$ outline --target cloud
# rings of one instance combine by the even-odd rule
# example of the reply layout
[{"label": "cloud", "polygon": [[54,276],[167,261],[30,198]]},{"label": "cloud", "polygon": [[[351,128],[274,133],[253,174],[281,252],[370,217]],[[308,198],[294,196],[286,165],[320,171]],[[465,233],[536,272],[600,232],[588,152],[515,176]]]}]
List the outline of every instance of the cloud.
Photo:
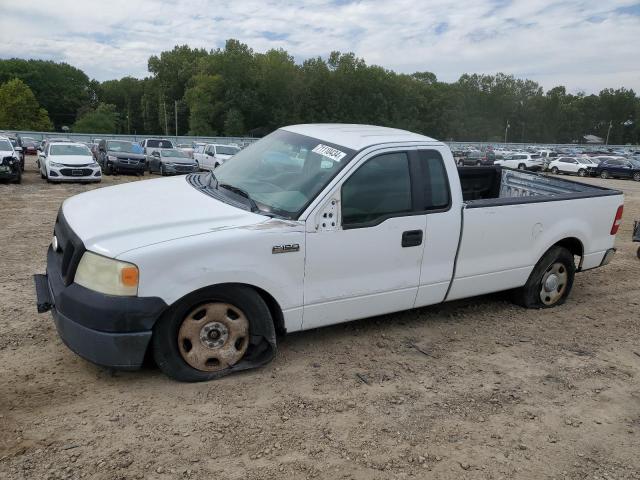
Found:
[{"label": "cloud", "polygon": [[640,2],[627,0],[540,0],[535,2],[522,0],[434,0],[427,2],[416,0],[351,0],[254,0],[232,1],[182,0],[178,2],[143,0],[80,1],[62,0],[55,2],[23,0],[3,5],[3,14],[0,18],[0,57],[41,58],[67,62],[84,70],[89,76],[102,80],[130,75],[140,77],[147,76],[148,57],[179,44],[208,49],[221,48],[227,38],[236,38],[260,52],[273,48],[284,48],[297,59],[328,55],[332,50],[351,51],[368,62],[401,72],[432,71],[442,80],[455,81],[462,73],[494,73],[499,71],[538,81],[547,89],[562,83],[571,91],[596,92],[603,88],[622,86],[640,91],[640,67],[637,63],[637,39],[640,32]]}]

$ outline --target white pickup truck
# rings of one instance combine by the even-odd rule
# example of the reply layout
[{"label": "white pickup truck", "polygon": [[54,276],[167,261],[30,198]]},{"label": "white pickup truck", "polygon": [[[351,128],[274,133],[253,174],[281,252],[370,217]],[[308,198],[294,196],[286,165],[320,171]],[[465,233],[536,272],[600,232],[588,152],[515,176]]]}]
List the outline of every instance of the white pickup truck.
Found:
[{"label": "white pickup truck", "polygon": [[[575,273],[608,264],[622,215],[623,195],[618,191],[496,166],[457,168],[449,148],[437,140],[401,130],[370,126],[325,124],[284,127],[245,149],[213,172],[124,184],[83,193],[65,200],[58,214],[48,255],[46,275],[35,275],[38,311],[51,310],[60,336],[71,349],[92,362],[113,368],[138,368],[150,352],[163,372],[178,380],[198,382],[267,363],[276,353],[276,332],[294,332],[513,288],[515,301],[528,308],[546,308],[562,304],[571,291]],[[95,205],[110,205],[97,216]],[[129,208],[144,203],[145,209]]]}]

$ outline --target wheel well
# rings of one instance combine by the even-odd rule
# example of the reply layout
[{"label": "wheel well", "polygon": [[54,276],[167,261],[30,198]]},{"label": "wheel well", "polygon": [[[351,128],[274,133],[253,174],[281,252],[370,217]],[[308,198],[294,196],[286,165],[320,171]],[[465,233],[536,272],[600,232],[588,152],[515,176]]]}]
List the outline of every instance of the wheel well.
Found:
[{"label": "wheel well", "polygon": [[565,248],[575,256],[580,256],[580,262],[578,267],[578,271],[581,268],[582,264],[584,249],[582,242],[578,239],[574,237],[570,237],[561,240],[554,245],[560,246]]},{"label": "wheel well", "polygon": [[[274,323],[274,327],[277,334],[283,334],[287,332],[284,323],[284,317],[280,306],[273,296],[266,291],[260,288],[250,284],[238,283],[221,283],[213,285],[204,288],[215,288],[223,286],[241,286],[250,288],[257,292],[265,302],[268,307]],[[201,288],[197,291],[203,290]]]}]

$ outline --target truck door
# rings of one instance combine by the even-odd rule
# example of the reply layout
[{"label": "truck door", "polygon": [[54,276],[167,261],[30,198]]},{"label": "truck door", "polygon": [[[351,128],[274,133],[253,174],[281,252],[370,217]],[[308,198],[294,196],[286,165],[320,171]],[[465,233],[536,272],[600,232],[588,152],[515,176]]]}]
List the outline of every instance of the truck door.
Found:
[{"label": "truck door", "polygon": [[[447,169],[443,156],[448,153],[446,149],[441,148],[420,148],[417,152],[419,163],[419,170],[421,177],[419,197],[421,202],[420,207],[425,213],[426,223],[424,254],[422,259],[419,286],[414,307],[419,307],[442,302],[445,298],[453,275],[456,254],[460,238],[461,216],[460,199],[454,200],[451,186],[455,177],[459,173],[453,168]],[[456,191],[456,195],[461,195]]]},{"label": "truck door", "polygon": [[415,195],[419,173],[414,149],[382,149],[359,160],[356,168],[339,183],[307,220],[303,326],[305,329],[412,308],[416,297],[424,248],[424,239],[426,216],[420,211],[418,199]]}]

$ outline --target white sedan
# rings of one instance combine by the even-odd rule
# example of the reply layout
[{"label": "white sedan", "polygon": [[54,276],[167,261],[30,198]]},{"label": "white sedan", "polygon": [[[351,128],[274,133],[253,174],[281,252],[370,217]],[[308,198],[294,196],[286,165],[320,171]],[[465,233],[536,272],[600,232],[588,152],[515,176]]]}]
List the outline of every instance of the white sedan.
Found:
[{"label": "white sedan", "polygon": [[582,177],[590,175],[588,170],[597,167],[597,163],[592,162],[589,158],[565,157],[559,157],[551,162],[549,165],[549,169],[553,174],[557,174],[561,173],[566,174],[576,174]]},{"label": "white sedan", "polygon": [[41,155],[39,163],[41,178],[45,179],[49,182],[100,182],[102,177],[101,169],[87,146],[81,143],[67,142],[51,142],[45,148]]}]

